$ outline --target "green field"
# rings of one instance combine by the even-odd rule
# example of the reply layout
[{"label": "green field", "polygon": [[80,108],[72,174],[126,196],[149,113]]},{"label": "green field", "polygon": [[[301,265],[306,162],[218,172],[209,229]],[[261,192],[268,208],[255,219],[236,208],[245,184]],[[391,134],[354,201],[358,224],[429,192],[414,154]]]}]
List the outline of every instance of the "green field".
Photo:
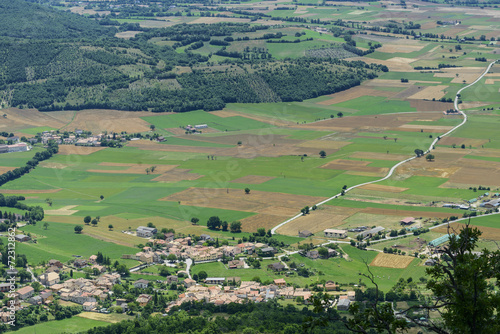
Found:
[{"label": "green field", "polygon": [[24,334],[45,334],[74,333],[88,330],[97,327],[109,325],[109,323],[103,321],[88,319],[76,316],[71,318],[58,321],[51,321],[32,326],[25,327],[15,331],[15,333]]},{"label": "green field", "polygon": [[47,261],[51,259],[56,259],[65,262],[75,257],[71,255],[79,255],[87,258],[91,255],[95,254],[99,251],[114,260],[120,261],[121,254],[135,254],[137,249],[132,248],[119,245],[109,242],[102,241],[89,236],[75,233],[73,224],[55,223],[49,222],[49,227],[45,230],[40,222],[37,226],[26,226],[22,228],[22,232],[31,234],[37,236],[37,243],[17,243],[16,251],[27,256],[28,260],[31,264],[36,264],[42,261]]},{"label": "green field", "polygon": [[[209,277],[239,277],[243,280],[250,280],[255,277],[259,277],[261,281],[272,280],[278,278],[284,278],[287,283],[296,284],[300,286],[317,284],[322,280],[331,280],[338,282],[342,285],[355,284],[359,284],[359,279],[368,284],[367,280],[359,276],[359,273],[367,273],[365,262],[369,264],[376,256],[378,252],[368,251],[362,251],[356,248],[349,246],[342,246],[342,249],[349,255],[349,260],[338,258],[333,258],[326,260],[319,259],[313,260],[303,256],[296,254],[290,256],[291,260],[288,265],[292,262],[303,265],[317,274],[313,276],[307,277],[301,277],[294,273],[287,276],[279,274],[267,269],[267,265],[277,261],[267,260],[261,261],[261,269],[227,269],[222,263],[218,262],[202,264],[198,264],[192,267],[192,273],[198,273],[201,271],[206,271]],[[406,269],[400,269],[376,267],[370,267],[378,279],[377,282],[383,291],[388,291],[400,278],[417,277],[424,276],[425,268],[420,265],[421,260],[415,259]]]}]

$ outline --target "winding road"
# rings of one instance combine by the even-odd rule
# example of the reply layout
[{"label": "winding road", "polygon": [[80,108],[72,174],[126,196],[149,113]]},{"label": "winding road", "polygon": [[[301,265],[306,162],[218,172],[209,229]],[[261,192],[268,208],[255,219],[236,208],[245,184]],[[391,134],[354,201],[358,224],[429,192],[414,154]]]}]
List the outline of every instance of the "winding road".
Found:
[{"label": "winding road", "polygon": [[[493,65],[498,61],[496,60],[491,62],[484,72],[472,83],[460,89],[457,93],[454,100],[454,106],[457,111],[464,117],[462,122],[444,134],[436,138],[431,144],[424,154],[428,153],[433,150],[435,145],[441,138],[450,134],[462,126],[467,122],[468,118],[466,114],[458,108],[458,102],[460,93],[464,90],[472,86],[482,79],[489,71]],[[417,158],[417,156],[413,156],[409,158],[399,162],[390,169],[386,176],[380,179],[376,180],[355,185],[348,188],[344,191],[346,193],[356,188],[369,184],[371,184],[383,181],[391,177],[396,169],[397,168],[402,165]],[[300,213],[295,216],[277,225],[271,229],[271,234],[276,234],[276,230],[290,222],[302,216],[302,213]],[[317,206],[322,205],[342,195],[339,193],[325,200],[315,204]]]}]

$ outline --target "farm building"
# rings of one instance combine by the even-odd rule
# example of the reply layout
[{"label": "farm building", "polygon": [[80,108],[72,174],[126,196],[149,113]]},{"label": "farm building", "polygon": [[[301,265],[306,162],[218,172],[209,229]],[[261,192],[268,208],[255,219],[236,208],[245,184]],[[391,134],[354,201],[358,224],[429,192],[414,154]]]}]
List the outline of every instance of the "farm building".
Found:
[{"label": "farm building", "polygon": [[143,226],[139,226],[136,231],[137,236],[140,237],[148,238],[153,237],[153,235],[157,233],[157,229]]},{"label": "farm building", "polygon": [[380,226],[361,232],[359,235],[360,235],[364,238],[373,236],[374,235],[379,233],[377,232],[381,232],[385,230],[385,228]]},{"label": "farm building", "polygon": [[325,229],[324,232],[325,237],[338,238],[346,238],[347,236],[347,232],[346,230],[330,229]]},{"label": "farm building", "polygon": [[305,238],[309,237],[313,235],[313,233],[307,230],[302,230],[304,231],[299,231],[298,236],[304,238]]},{"label": "farm building", "polygon": [[434,266],[436,262],[434,259],[427,259],[424,263],[425,266]]},{"label": "farm building", "polygon": [[32,239],[28,236],[23,234],[19,234],[15,236],[15,240],[19,242],[25,242],[30,240]]},{"label": "farm building", "polygon": [[500,199],[495,199],[487,202],[483,203],[483,206],[487,208],[495,208],[500,206]]},{"label": "farm building", "polygon": [[193,126],[195,127],[193,128],[198,129],[208,128],[208,125],[206,124],[202,124],[198,125]]},{"label": "farm building", "polygon": [[415,223],[415,218],[413,217],[407,217],[403,219],[400,222],[401,225],[410,225],[414,223]]},{"label": "farm building", "polygon": [[23,152],[28,151],[28,147],[26,143],[16,143],[18,144],[8,145],[8,151],[9,153],[16,152]]},{"label": "farm building", "polygon": [[450,235],[446,234],[438,238],[431,241],[430,241],[428,245],[432,247],[436,247],[448,241],[449,241],[449,239]]},{"label": "farm building", "polygon": [[347,311],[349,308],[350,304],[350,300],[347,298],[341,298],[343,299],[339,299],[339,301],[337,305],[337,309],[340,310]]},{"label": "farm building", "polygon": [[224,284],[226,279],[223,277],[209,277],[205,279],[205,283],[208,284]]},{"label": "farm building", "polygon": [[8,151],[8,146],[6,145],[0,145],[0,153],[7,153]]}]

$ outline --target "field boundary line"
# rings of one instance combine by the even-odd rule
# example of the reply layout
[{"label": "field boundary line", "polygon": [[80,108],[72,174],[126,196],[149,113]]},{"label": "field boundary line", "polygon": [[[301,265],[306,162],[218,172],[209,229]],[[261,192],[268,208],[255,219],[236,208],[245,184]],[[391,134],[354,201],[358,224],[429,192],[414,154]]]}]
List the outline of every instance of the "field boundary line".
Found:
[{"label": "field boundary line", "polygon": [[[494,60],[496,61],[491,62],[482,74],[473,82],[457,91],[454,102],[455,109],[464,117],[463,121],[461,123],[442,135],[437,137],[431,144],[429,148],[423,153],[426,154],[433,150],[435,145],[441,138],[450,134],[462,126],[467,122],[468,118],[466,114],[458,108],[458,102],[459,94],[464,90],[472,86],[478,82],[488,73],[491,68],[498,60]],[[390,169],[385,177],[377,180],[366,182],[352,186],[344,190],[344,194],[354,189],[368,184],[372,184],[386,180],[391,177],[396,169],[407,162],[411,161],[417,158],[417,156],[413,156],[409,158],[399,162]],[[276,234],[277,229],[298,218],[304,215],[300,213],[277,225],[271,229],[271,234]],[[341,196],[341,192],[327,199],[315,204],[317,206],[322,205]]]}]

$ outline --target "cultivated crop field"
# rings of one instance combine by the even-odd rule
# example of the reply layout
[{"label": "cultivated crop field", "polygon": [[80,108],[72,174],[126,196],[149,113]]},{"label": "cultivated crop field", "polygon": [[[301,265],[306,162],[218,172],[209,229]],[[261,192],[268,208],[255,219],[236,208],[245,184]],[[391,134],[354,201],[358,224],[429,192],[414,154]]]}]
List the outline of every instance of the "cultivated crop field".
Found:
[{"label": "cultivated crop field", "polygon": [[407,267],[414,259],[414,258],[407,256],[396,255],[381,253],[379,253],[373,260],[370,264],[370,266],[378,267],[395,268],[399,268],[403,269]]}]

